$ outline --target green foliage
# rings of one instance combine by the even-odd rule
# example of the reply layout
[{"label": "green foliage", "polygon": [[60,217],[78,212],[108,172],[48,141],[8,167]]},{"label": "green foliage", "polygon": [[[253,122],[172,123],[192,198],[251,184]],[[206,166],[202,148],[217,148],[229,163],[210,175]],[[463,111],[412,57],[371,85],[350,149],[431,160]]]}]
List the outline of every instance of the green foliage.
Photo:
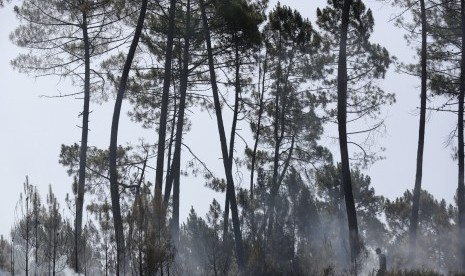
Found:
[{"label": "green foliage", "polygon": [[181,237],[179,252],[180,264],[182,264],[182,273],[190,275],[226,275],[237,272],[237,268],[231,258],[233,255],[233,242],[232,237],[228,235],[226,240],[220,240],[222,227],[222,213],[221,208],[217,201],[213,199],[206,221],[198,216],[192,207],[188,218],[181,228]]},{"label": "green foliage", "polygon": [[[261,119],[261,124],[270,127],[262,127],[259,143],[264,147],[259,149],[256,156],[258,164],[262,167],[271,166],[273,171],[269,177],[274,189],[279,188],[289,166],[305,167],[309,164],[319,164],[331,161],[331,155],[328,149],[319,144],[319,140],[323,132],[322,118],[317,115],[316,108],[320,103],[315,95],[301,91],[308,78],[316,77],[322,69],[317,61],[321,57],[318,53],[320,49],[319,36],[313,29],[308,19],[303,19],[299,12],[278,4],[269,14],[269,21],[264,28],[266,71],[262,72],[270,78],[266,84],[268,89],[264,91],[264,99],[262,105],[264,112]],[[258,118],[252,117],[251,128],[255,133],[258,123]],[[280,175],[279,180],[275,180],[276,174]],[[276,161],[279,165],[280,171],[276,165]]]},{"label": "green foliage", "polygon": [[3,235],[0,235],[0,270],[6,271],[10,271],[11,273],[11,256],[12,250],[11,252],[12,247],[11,242],[5,239]]},{"label": "green foliage", "polygon": [[228,28],[230,32],[234,33],[241,42],[244,43],[250,47],[260,43],[262,38],[262,35],[259,29],[259,25],[264,21],[265,16],[264,11],[264,7],[266,7],[268,0],[257,1],[245,0],[216,0],[214,2],[215,8],[221,18],[226,24],[226,28]]},{"label": "green foliage", "polygon": [[[358,167],[351,171],[353,192],[358,219],[360,226],[360,233],[366,245],[377,247],[381,246],[387,242],[388,238],[384,223],[380,220],[383,210],[385,200],[383,196],[376,195],[373,187],[371,187],[371,180],[369,176],[363,174]],[[340,182],[341,176],[340,170],[340,165],[336,166],[329,165],[324,167],[317,172],[315,177],[318,196],[322,199],[318,203],[321,212],[335,217],[340,216],[340,212],[344,209],[343,192]]]},{"label": "green foliage", "polygon": [[[383,129],[383,120],[379,118],[381,115],[383,106],[390,105],[395,102],[395,95],[384,91],[379,84],[379,80],[384,78],[393,59],[385,47],[370,41],[370,36],[373,31],[374,21],[372,11],[365,6],[361,0],[352,1],[349,17],[347,44],[347,114],[348,134],[351,139],[349,145],[355,146],[352,151],[361,165],[367,165],[381,158],[377,153],[383,149],[378,147],[373,140]],[[342,0],[329,0],[327,7],[317,10],[317,25],[321,30],[320,35],[327,54],[327,60],[325,67],[326,77],[321,84],[321,98],[325,100],[327,105],[325,112],[329,118],[335,118],[337,114],[336,110],[337,94],[337,79],[334,73],[336,70],[340,25],[342,14]]]},{"label": "green foliage", "polygon": [[[418,247],[417,253],[420,264],[424,267],[442,271],[448,271],[457,269],[457,253],[454,245],[457,241],[456,227],[457,209],[451,205],[447,205],[444,200],[439,201],[426,191],[422,190],[420,195],[419,216],[419,224],[417,241]],[[388,250],[391,256],[390,266],[396,269],[400,269],[405,266],[407,250],[406,250],[411,211],[412,193],[406,190],[402,197],[397,198],[393,201],[387,200],[385,206],[385,211],[386,221],[390,230],[391,240]]]},{"label": "green foliage", "polygon": [[[53,75],[63,78],[70,78],[77,86],[84,86],[84,73],[85,51],[84,47],[85,39],[82,29],[86,28],[91,49],[89,54],[93,70],[91,74],[93,84],[90,88],[93,93],[93,99],[105,100],[107,95],[103,94],[105,81],[97,70],[97,59],[111,50],[123,41],[122,32],[117,20],[120,10],[117,6],[119,1],[110,1],[106,0],[96,1],[85,1],[81,3],[56,0],[49,1],[29,0],[21,2],[21,6],[15,6],[14,10],[21,24],[10,34],[11,41],[20,47],[27,49],[26,53],[19,54],[17,58],[11,61],[12,66],[21,72],[30,74],[34,76],[46,76]],[[84,13],[87,19],[85,23],[83,21]],[[100,98],[95,92],[100,92]]]}]

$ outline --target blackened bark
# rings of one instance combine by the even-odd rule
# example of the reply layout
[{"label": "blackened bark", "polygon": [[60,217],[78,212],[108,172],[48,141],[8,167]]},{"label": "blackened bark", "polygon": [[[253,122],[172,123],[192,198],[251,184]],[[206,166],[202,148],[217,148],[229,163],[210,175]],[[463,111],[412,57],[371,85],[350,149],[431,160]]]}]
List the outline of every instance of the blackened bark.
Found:
[{"label": "blackened bark", "polygon": [[235,190],[234,189],[234,183],[232,175],[230,160],[228,156],[228,151],[225,133],[219,96],[214,65],[213,54],[211,43],[210,32],[205,9],[205,5],[203,0],[199,0],[204,30],[204,33],[207,49],[210,77],[211,82],[218,128],[220,139],[223,160],[223,164],[226,176],[227,184],[227,188],[230,194],[230,201],[236,248],[236,257],[238,266],[241,272],[245,274],[245,262],[242,238],[239,219]]},{"label": "blackened bark", "polygon": [[425,130],[426,107],[427,89],[427,66],[427,33],[425,0],[420,0],[421,18],[422,31],[421,35],[422,39],[421,58],[421,95],[420,112],[419,133],[417,155],[415,184],[413,193],[411,221],[409,232],[409,260],[411,265],[414,265],[416,260],[416,246],[419,210],[420,194],[421,190],[422,174]]},{"label": "blackened bark", "polygon": [[[229,154],[229,160],[232,172],[233,161],[236,129],[237,127],[237,121],[239,109],[239,99],[241,91],[240,80],[240,69],[241,63],[240,65],[239,47],[237,35],[234,35],[235,47],[235,99],[233,115],[232,124],[230,135]],[[230,193],[226,189],[225,204],[224,216],[223,225],[223,241],[225,241],[228,232],[229,224]]]},{"label": "blackened bark", "polygon": [[110,177],[110,187],[115,234],[117,257],[116,275],[125,275],[126,269],[125,243],[124,239],[123,224],[121,215],[121,211],[119,199],[119,190],[117,166],[117,141],[120,113],[123,100],[132,63],[142,30],[147,9],[148,0],[142,0],[140,12],[134,35],[124,66],[117,93],[112,121],[109,153]]},{"label": "blackened bark", "polygon": [[158,136],[157,156],[157,160],[155,182],[155,213],[158,218],[154,221],[159,224],[161,223],[162,209],[162,190],[163,176],[165,152],[165,146],[166,132],[169,97],[169,93],[171,78],[171,69],[173,50],[174,24],[176,0],[170,0],[169,16],[166,51],[165,55],[164,76],[162,98]]},{"label": "blackened bark", "polygon": [[461,30],[462,36],[461,59],[460,89],[458,104],[459,104],[458,109],[458,189],[457,193],[459,229],[459,256],[460,256],[462,272],[465,272],[465,198],[464,175],[464,131],[463,129],[464,125],[463,121],[464,117],[464,107],[465,85],[465,14],[465,0],[461,0]]},{"label": "blackened bark", "polygon": [[175,146],[173,159],[171,167],[171,171],[165,188],[164,205],[167,206],[170,196],[172,185],[173,187],[173,212],[171,226],[171,235],[176,244],[179,240],[179,202],[180,180],[180,168],[181,150],[183,133],[186,99],[189,68],[190,30],[190,23],[191,13],[190,0],[187,1],[186,22],[186,32],[184,35],[184,41],[181,76],[180,89],[180,94],[179,111],[176,129]]},{"label": "blackened bark", "polygon": [[[251,158],[251,164],[250,187],[250,213],[251,225],[252,239],[255,239],[256,230],[255,215],[254,210],[255,212],[254,193],[254,177],[256,158],[261,131],[261,122],[263,111],[264,99],[265,87],[265,83],[267,68],[267,55],[265,55],[264,63],[263,68],[263,72],[259,71],[259,79],[258,90],[260,94],[259,103],[258,118],[255,135],[255,140]],[[259,89],[261,84],[261,90]]]},{"label": "blackened bark", "polygon": [[350,255],[355,274],[356,272],[356,262],[359,252],[359,241],[358,226],[355,206],[352,189],[352,184],[350,168],[347,138],[347,52],[347,40],[350,10],[351,8],[352,0],[344,0],[341,25],[340,38],[340,45],[338,61],[338,74],[337,81],[338,101],[337,108],[338,112],[337,116],[338,122],[339,141],[341,157],[342,171],[342,183],[344,191],[349,231]]},{"label": "blackened bark", "polygon": [[[173,144],[175,140],[175,136],[176,120],[178,104],[177,103],[177,99],[175,95],[173,98],[173,112],[171,126],[171,131],[169,141],[167,159],[167,170],[165,188],[165,194],[168,188],[168,182],[171,177],[170,175],[172,172],[171,173],[172,159],[171,161],[172,154]],[[174,82],[173,85],[174,87]]]},{"label": "blackened bark", "polygon": [[88,34],[87,19],[87,15],[86,11],[82,11],[82,25],[84,48],[84,64],[85,68],[84,75],[84,99],[82,117],[82,127],[80,151],[79,165],[78,182],[76,204],[75,232],[74,247],[75,269],[76,273],[80,273],[79,266],[79,251],[82,226],[82,222],[84,198],[85,187],[86,167],[88,136],[88,132],[90,97],[90,43]]}]

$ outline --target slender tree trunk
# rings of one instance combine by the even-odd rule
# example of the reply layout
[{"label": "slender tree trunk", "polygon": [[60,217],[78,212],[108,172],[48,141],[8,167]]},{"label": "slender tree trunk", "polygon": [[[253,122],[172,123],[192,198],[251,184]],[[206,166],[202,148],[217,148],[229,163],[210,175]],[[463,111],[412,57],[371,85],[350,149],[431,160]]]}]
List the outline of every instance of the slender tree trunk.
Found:
[{"label": "slender tree trunk", "polygon": [[270,191],[270,201],[268,213],[269,213],[268,218],[268,236],[271,237],[274,220],[274,208],[275,196],[279,190],[278,183],[279,155],[283,133],[279,134],[279,128],[280,114],[279,110],[280,100],[280,96],[279,81],[278,86],[275,97],[274,108],[275,108],[274,113],[274,121],[273,125],[274,129],[273,131],[274,135],[274,143],[275,141],[274,150],[273,164],[272,185]]},{"label": "slender tree trunk", "polygon": [[125,62],[118,89],[112,121],[109,155],[110,175],[110,187],[112,206],[112,210],[114,222],[117,257],[116,275],[125,275],[125,271],[126,263],[124,234],[119,197],[119,188],[117,166],[117,140],[120,114],[122,103],[126,89],[129,73],[142,30],[146,12],[148,0],[142,0],[142,3],[138,20],[133,39]]},{"label": "slender tree trunk", "polygon": [[[288,85],[294,57],[294,48],[291,52],[289,60],[289,65],[284,76],[283,75],[281,63],[281,56],[280,54],[278,69],[278,77],[275,100],[274,106],[275,110],[274,119],[274,138],[275,142],[273,164],[272,184],[270,194],[269,215],[268,232],[269,236],[271,235],[274,221],[275,201],[277,195],[288,166],[293,151],[294,137],[292,139],[292,144],[290,152],[284,168],[281,173],[281,177],[280,178],[279,167],[280,150],[284,137],[286,125],[285,118],[287,110],[287,101],[288,97],[287,95],[289,87]],[[282,48],[281,40],[279,48]],[[282,77],[284,81],[281,81]],[[284,85],[281,83],[284,82]]]},{"label": "slender tree trunk", "polygon": [[189,70],[190,29],[190,25],[191,11],[190,0],[187,0],[186,23],[186,32],[184,35],[184,42],[181,74],[179,112],[176,128],[175,147],[171,169],[165,189],[164,201],[164,205],[167,206],[170,196],[171,190],[173,187],[173,213],[171,227],[171,235],[176,245],[179,240],[179,203],[180,181],[180,171],[181,151],[183,132],[185,112],[187,89]]},{"label": "slender tree trunk", "polygon": [[420,112],[419,133],[417,154],[416,171],[415,184],[413,194],[412,209],[410,231],[409,236],[409,258],[410,264],[414,266],[416,261],[416,246],[418,222],[421,187],[422,175],[423,157],[424,145],[425,127],[426,109],[427,87],[426,88],[427,74],[426,68],[427,62],[427,28],[426,21],[425,0],[420,0],[420,1],[422,31],[421,66],[421,95]]},{"label": "slender tree trunk", "polygon": [[357,265],[356,261],[359,253],[359,241],[358,226],[355,206],[352,189],[352,184],[350,168],[347,138],[347,55],[346,51],[347,45],[347,39],[349,20],[349,16],[352,0],[344,0],[340,36],[340,45],[338,61],[338,76],[337,80],[338,102],[337,108],[338,112],[337,116],[338,122],[339,141],[341,157],[342,171],[342,183],[344,191],[349,230],[349,237],[351,261],[353,266],[354,271],[356,274]]},{"label": "slender tree trunk", "polygon": [[251,158],[251,168],[250,187],[251,199],[253,202],[254,182],[254,177],[256,158],[258,146],[259,141],[261,132],[261,122],[263,111],[263,106],[264,102],[263,101],[264,97],[266,73],[267,71],[267,55],[265,55],[264,63],[263,68],[262,76],[261,80],[259,77],[259,82],[261,82],[261,91],[259,101],[258,119],[257,124],[257,129],[256,129],[254,146]]},{"label": "slender tree trunk", "polygon": [[52,247],[52,230],[53,229],[49,228],[48,239],[49,237],[48,246],[47,258],[48,260],[48,269],[49,273],[48,275],[50,276],[52,272],[51,265]]},{"label": "slender tree trunk", "polygon": [[460,89],[458,105],[458,190],[457,195],[459,223],[459,258],[461,261],[462,272],[465,272],[465,198],[464,175],[464,122],[463,124],[464,116],[464,107],[465,85],[465,14],[465,0],[461,0],[461,32],[462,36],[461,59]]},{"label": "slender tree trunk", "polygon": [[158,217],[155,221],[159,224],[161,223],[162,209],[162,190],[163,176],[165,152],[165,146],[166,132],[169,97],[169,93],[171,78],[171,69],[173,50],[174,28],[176,1],[174,0],[170,0],[169,17],[166,52],[165,55],[164,76],[161,108],[159,129],[158,133],[157,160],[155,182],[155,215]]},{"label": "slender tree trunk", "polygon": [[52,268],[52,275],[55,276],[56,274],[56,254],[57,240],[56,238],[58,234],[57,229],[57,225],[56,218],[54,218],[54,226],[53,245],[53,252],[52,263],[53,261]]},{"label": "slender tree trunk", "polygon": [[[257,232],[255,221],[255,213],[254,190],[254,180],[255,166],[258,147],[261,131],[261,122],[263,111],[265,88],[265,83],[267,68],[267,54],[265,57],[263,68],[263,72],[259,71],[259,79],[258,90],[260,94],[259,99],[259,105],[257,127],[255,134],[255,140],[251,158],[251,164],[250,187],[250,199],[251,205],[250,209],[252,240],[255,240],[256,230]],[[261,89],[259,88],[261,84]]]},{"label": "slender tree trunk", "polygon": [[86,11],[82,11],[82,25],[84,48],[84,63],[85,67],[84,78],[84,100],[82,116],[82,126],[81,139],[80,152],[79,167],[78,182],[76,204],[75,232],[74,247],[75,269],[76,273],[79,273],[79,253],[80,239],[82,228],[83,207],[84,201],[85,183],[88,136],[88,130],[90,102],[90,45],[87,26],[87,15]]},{"label": "slender tree trunk", "polygon": [[14,238],[12,238],[11,256],[11,275],[14,276],[15,274],[15,258],[14,253],[15,255],[14,244]]},{"label": "slender tree trunk", "polygon": [[38,250],[39,246],[38,239],[38,223],[39,217],[38,219],[39,212],[38,199],[37,190],[35,190],[34,195],[34,221],[35,241],[35,264],[34,275],[37,275],[38,261]]},{"label": "slender tree trunk", "polygon": [[[30,218],[29,213],[29,199],[31,195],[29,194],[29,190],[27,193],[28,193],[26,199],[26,247],[25,256],[26,268],[25,270],[26,276],[30,275],[29,274],[29,230],[29,222]],[[29,188],[28,178],[26,176],[26,186],[28,190]]]},{"label": "slender tree trunk", "polygon": [[[240,65],[239,47],[237,35],[235,33],[234,37],[235,43],[235,101],[233,114],[232,125],[230,134],[229,155],[229,160],[232,172],[232,168],[234,160],[233,156],[234,156],[235,135],[236,133],[238,113],[239,113],[239,99],[241,91],[240,80],[240,69],[241,63]],[[227,236],[229,226],[229,222],[230,194],[227,188],[226,192],[225,201],[224,217],[223,224],[223,241],[225,241]]]},{"label": "slender tree trunk", "polygon": [[[169,141],[167,159],[167,170],[165,188],[165,195],[169,184],[168,183],[168,182],[171,177],[172,169],[172,159],[171,161],[173,144],[175,140],[175,133],[177,114],[178,103],[177,102],[176,96],[174,96],[173,99],[173,111],[171,127],[171,131]],[[174,87],[174,82],[173,85]]]},{"label": "slender tree trunk", "polygon": [[199,0],[204,30],[204,34],[207,48],[210,77],[212,88],[219,135],[220,139],[223,160],[223,164],[227,181],[227,188],[230,193],[230,201],[236,248],[236,257],[238,266],[241,272],[245,274],[245,262],[242,238],[237,205],[233,178],[232,176],[230,160],[228,156],[228,151],[225,133],[219,96],[214,65],[213,54],[211,43],[210,32],[205,9],[205,5],[203,0]]}]

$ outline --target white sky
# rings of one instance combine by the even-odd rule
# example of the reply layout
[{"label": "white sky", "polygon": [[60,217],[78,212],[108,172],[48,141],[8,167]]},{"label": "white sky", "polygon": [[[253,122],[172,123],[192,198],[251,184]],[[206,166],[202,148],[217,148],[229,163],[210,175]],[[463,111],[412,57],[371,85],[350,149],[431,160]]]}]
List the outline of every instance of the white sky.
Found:
[{"label": "white sky", "polygon": [[[72,179],[68,177],[64,168],[57,163],[61,144],[71,144],[79,141],[81,120],[78,115],[82,107],[82,100],[70,98],[51,99],[39,98],[41,94],[54,95],[61,91],[66,94],[76,92],[78,88],[73,88],[68,82],[50,78],[34,79],[12,70],[9,62],[20,50],[9,41],[8,35],[18,24],[12,12],[12,4],[0,10],[0,113],[0,188],[0,234],[7,235],[14,221],[15,206],[27,174],[31,183],[37,185],[44,199],[50,183],[65,209],[64,200],[66,193],[71,193],[71,185]],[[387,135],[377,141],[386,149],[386,160],[380,161],[364,172],[370,175],[377,193],[393,198],[401,195],[407,189],[412,189],[414,182],[418,131],[419,79],[396,73],[392,69],[382,83],[386,91],[396,93],[397,103],[386,110]],[[456,124],[455,116],[448,114],[430,114],[426,132],[423,188],[428,189],[436,198],[444,198],[452,204],[457,182],[457,164],[451,158],[452,149],[443,147],[448,134]],[[405,43],[402,31],[387,21],[397,11],[388,5],[370,0],[365,3],[372,8],[375,19],[375,29],[372,39],[385,47],[402,61],[410,61],[415,53]],[[216,119],[203,112],[193,121],[192,130],[185,138],[199,156],[221,176],[222,168],[219,143],[216,132]],[[181,219],[187,217],[191,204],[202,217],[206,212],[214,193],[203,186],[203,180],[189,178],[182,181],[181,194]],[[104,105],[91,104],[89,144],[104,148],[108,147],[113,103],[112,99]],[[126,117],[120,127],[119,143],[123,144],[129,141],[137,144],[137,138],[141,136],[152,142],[157,138],[155,131],[143,130],[136,124],[129,122]],[[280,3],[296,9],[314,22],[317,7],[326,6],[324,1],[285,0]],[[224,198],[222,194],[217,200],[223,205]],[[124,108],[128,109],[128,103],[124,103]],[[337,152],[334,157],[338,159]]]}]

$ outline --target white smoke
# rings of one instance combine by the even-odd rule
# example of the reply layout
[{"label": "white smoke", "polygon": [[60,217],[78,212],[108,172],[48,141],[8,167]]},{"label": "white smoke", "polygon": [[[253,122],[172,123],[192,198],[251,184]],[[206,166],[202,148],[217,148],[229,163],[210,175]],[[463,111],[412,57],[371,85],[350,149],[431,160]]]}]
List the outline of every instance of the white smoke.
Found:
[{"label": "white smoke", "polygon": [[359,275],[367,276],[376,275],[376,273],[379,267],[379,262],[378,257],[375,252],[375,249],[371,247],[366,247],[366,251],[364,254],[364,259],[362,263],[361,264]]}]

